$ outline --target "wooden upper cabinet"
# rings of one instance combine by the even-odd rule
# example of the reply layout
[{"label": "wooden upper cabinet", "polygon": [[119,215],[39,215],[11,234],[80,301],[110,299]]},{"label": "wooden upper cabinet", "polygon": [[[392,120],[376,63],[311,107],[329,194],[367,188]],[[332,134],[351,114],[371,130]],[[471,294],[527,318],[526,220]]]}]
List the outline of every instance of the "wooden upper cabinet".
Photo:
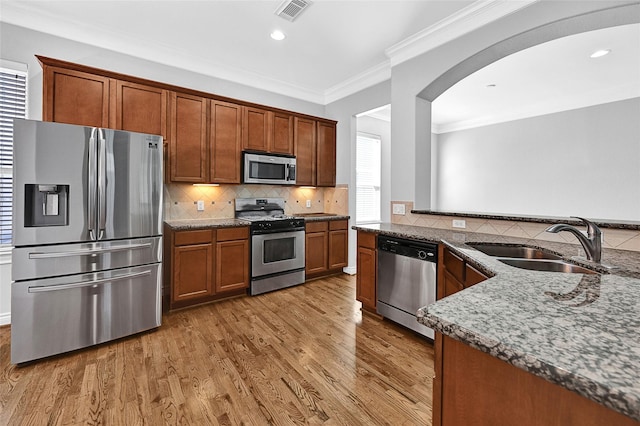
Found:
[{"label": "wooden upper cabinet", "polygon": [[242,136],[242,142],[243,149],[261,151],[267,152],[269,148],[270,118],[270,112],[266,110],[252,107],[243,107],[243,113]]},{"label": "wooden upper cabinet", "polygon": [[111,127],[124,130],[144,133],[160,135],[166,140],[168,135],[167,128],[167,105],[168,91],[163,89],[119,80],[116,83],[116,120]]},{"label": "wooden upper cabinet", "polygon": [[43,121],[48,121],[96,127],[109,127],[109,100],[111,79],[93,74],[44,65],[43,70],[43,89],[44,93],[43,106]]},{"label": "wooden upper cabinet", "polygon": [[206,98],[171,92],[171,136],[169,143],[170,180],[175,182],[208,183],[207,142],[206,124],[207,112],[207,102]]},{"label": "wooden upper cabinet", "polygon": [[271,152],[283,154],[294,155],[294,139],[293,120],[293,116],[289,114],[277,112],[272,113],[272,122],[273,132],[271,148],[270,147]]},{"label": "wooden upper cabinet", "polygon": [[316,186],[316,121],[299,117],[294,117],[294,139],[296,162],[296,185]]},{"label": "wooden upper cabinet", "polygon": [[210,159],[211,164],[210,175],[210,180],[215,183],[241,183],[242,119],[242,106],[232,103],[210,100],[210,150],[211,154]]},{"label": "wooden upper cabinet", "polygon": [[335,186],[336,182],[336,127],[335,123],[330,123],[318,121],[317,138],[317,186]]}]

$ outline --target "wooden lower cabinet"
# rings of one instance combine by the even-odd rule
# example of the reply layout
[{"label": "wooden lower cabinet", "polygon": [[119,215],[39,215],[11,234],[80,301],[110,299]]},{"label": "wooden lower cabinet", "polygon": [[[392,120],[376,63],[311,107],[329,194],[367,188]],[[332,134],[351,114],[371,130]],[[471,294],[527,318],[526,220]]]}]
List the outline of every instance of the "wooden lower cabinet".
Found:
[{"label": "wooden lower cabinet", "polygon": [[485,280],[489,278],[441,243],[439,246],[439,264],[437,294],[437,300],[441,299]]},{"label": "wooden lower cabinet", "polygon": [[334,221],[320,221],[308,222],[305,226],[305,274],[307,278],[316,278],[322,276],[341,272],[343,267],[347,266],[348,260],[348,220],[336,220]]},{"label": "wooden lower cabinet", "polygon": [[513,366],[486,353],[482,352],[452,338],[436,333],[436,360],[442,360],[440,368],[436,362],[436,377],[440,383],[434,383],[433,426],[495,425],[544,426],[551,425],[574,426],[596,426],[605,425],[628,426],[638,426],[640,423],[634,420],[542,378]]},{"label": "wooden lower cabinet", "polygon": [[179,308],[244,293],[249,285],[249,228],[245,227],[176,231],[165,225],[164,282],[166,299],[165,310]]},{"label": "wooden lower cabinet", "polygon": [[362,308],[372,312],[376,312],[376,305],[377,259],[377,234],[368,232],[358,231],[357,238],[357,264],[356,287],[356,299],[362,303]]}]

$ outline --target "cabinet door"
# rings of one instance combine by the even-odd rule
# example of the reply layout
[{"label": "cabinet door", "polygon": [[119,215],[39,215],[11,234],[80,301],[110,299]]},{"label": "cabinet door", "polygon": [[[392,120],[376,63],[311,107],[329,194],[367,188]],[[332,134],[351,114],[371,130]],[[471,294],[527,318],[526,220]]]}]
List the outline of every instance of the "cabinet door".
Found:
[{"label": "cabinet door", "polygon": [[169,158],[170,168],[170,181],[175,182],[206,183],[208,180],[206,122],[206,100],[199,97],[172,92],[171,97],[171,137],[169,142],[170,150]]},{"label": "cabinet door", "polygon": [[330,221],[329,242],[329,269],[334,269],[347,266],[348,250],[348,238],[347,221]]},{"label": "cabinet door", "polygon": [[334,123],[319,122],[318,121],[317,154],[317,186],[335,186],[336,180],[336,127]]},{"label": "cabinet door", "polygon": [[[168,135],[167,128],[167,104],[168,94],[167,90],[118,80],[116,84],[116,117],[115,128],[123,130],[160,135],[166,140]],[[115,124],[111,122],[111,128]]]},{"label": "cabinet door", "polygon": [[271,151],[277,153],[293,155],[294,154],[293,135],[293,117],[289,114],[276,112],[272,114],[273,133]]},{"label": "cabinet door", "polygon": [[377,267],[377,259],[376,250],[366,247],[359,246],[357,254],[357,274],[356,299],[362,303],[363,307],[369,310],[375,311],[376,307],[376,289]]},{"label": "cabinet door", "polygon": [[270,116],[270,112],[266,110],[250,107],[244,107],[243,110],[242,137],[243,143],[243,149],[267,152],[269,150]]},{"label": "cabinet door", "polygon": [[467,263],[465,266],[465,281],[464,285],[466,289],[471,286],[481,282],[487,279],[487,276],[482,273]]},{"label": "cabinet door", "polygon": [[174,302],[202,297],[213,294],[213,283],[212,276],[214,255],[212,243],[188,245],[174,247],[173,254],[173,277],[172,300]]},{"label": "cabinet door", "polygon": [[296,181],[297,185],[316,186],[316,121],[297,117],[294,117],[294,140],[296,160]]},{"label": "cabinet door", "polygon": [[44,94],[43,105],[43,121],[48,121],[96,127],[109,127],[110,85],[112,81],[108,78],[77,71],[69,70],[48,66],[43,66],[43,90]]},{"label": "cabinet door", "polygon": [[327,271],[328,267],[328,236],[326,231],[316,232],[306,233],[305,248],[305,273],[310,275]]},{"label": "cabinet door", "polygon": [[210,123],[210,138],[211,160],[210,180],[215,183],[233,183],[237,184],[241,183],[241,155],[242,147],[241,143],[242,119],[242,107],[236,104],[211,100],[210,105],[211,116]]},{"label": "cabinet door", "polygon": [[447,269],[444,269],[443,275],[441,281],[443,288],[443,297],[446,297],[464,289],[463,284],[459,281],[452,275],[448,271]]},{"label": "cabinet door", "polygon": [[216,294],[227,291],[249,288],[249,242],[246,238],[245,240],[224,241],[216,243],[216,271],[215,290]]}]

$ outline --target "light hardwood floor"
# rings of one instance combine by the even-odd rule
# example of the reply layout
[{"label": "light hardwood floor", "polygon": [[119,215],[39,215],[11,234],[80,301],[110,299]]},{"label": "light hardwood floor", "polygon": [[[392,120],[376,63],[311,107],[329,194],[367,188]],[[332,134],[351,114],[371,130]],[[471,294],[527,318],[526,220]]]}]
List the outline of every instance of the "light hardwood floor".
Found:
[{"label": "light hardwood floor", "polygon": [[428,341],[397,325],[361,312],[355,298],[355,277],[341,275],[310,282],[300,286],[254,297],[242,297],[174,312],[164,316],[162,326],[157,330],[18,367],[10,363],[10,327],[0,327],[0,425],[56,425],[77,424],[134,425],[189,424],[193,425],[290,424],[363,425],[431,425],[431,392],[433,372],[433,347]]}]

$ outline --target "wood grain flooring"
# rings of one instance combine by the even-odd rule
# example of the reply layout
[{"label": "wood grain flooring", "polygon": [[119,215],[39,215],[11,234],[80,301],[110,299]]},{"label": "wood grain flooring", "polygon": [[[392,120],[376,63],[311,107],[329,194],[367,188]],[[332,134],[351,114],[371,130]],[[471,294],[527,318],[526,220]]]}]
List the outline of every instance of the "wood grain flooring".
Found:
[{"label": "wood grain flooring", "polygon": [[10,365],[10,327],[0,327],[0,425],[293,425],[302,424],[351,425],[431,425],[431,391],[433,372],[433,345],[409,330],[360,311],[360,303],[355,301],[355,277],[340,275],[310,282],[303,285],[254,297],[241,297],[166,314],[158,330],[21,366]]}]

